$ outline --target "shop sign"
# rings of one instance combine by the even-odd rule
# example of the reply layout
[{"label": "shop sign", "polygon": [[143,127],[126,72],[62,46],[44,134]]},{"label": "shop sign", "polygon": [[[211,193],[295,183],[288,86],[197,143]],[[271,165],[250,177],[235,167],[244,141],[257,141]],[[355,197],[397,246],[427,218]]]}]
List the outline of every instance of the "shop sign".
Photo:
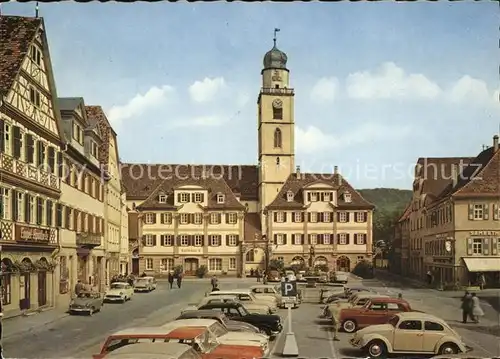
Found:
[{"label": "shop sign", "polygon": [[182,254],[202,254],[203,250],[203,248],[202,247],[196,248],[190,247],[192,248],[179,248],[179,253]]},{"label": "shop sign", "polygon": [[50,235],[50,230],[41,228],[31,227],[16,225],[15,237],[16,241],[23,242],[31,242],[47,244],[49,243]]},{"label": "shop sign", "polygon": [[496,231],[470,231],[470,235],[473,236],[485,236],[498,237],[500,232]]}]

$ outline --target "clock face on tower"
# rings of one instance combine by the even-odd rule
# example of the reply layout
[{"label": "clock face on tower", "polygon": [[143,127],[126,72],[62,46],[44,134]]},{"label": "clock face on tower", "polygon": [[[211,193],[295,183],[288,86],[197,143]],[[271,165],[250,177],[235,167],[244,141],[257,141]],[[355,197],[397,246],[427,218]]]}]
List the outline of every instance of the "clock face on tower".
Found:
[{"label": "clock face on tower", "polygon": [[281,99],[275,99],[272,104],[274,108],[280,109],[280,107],[281,109],[283,104]]}]

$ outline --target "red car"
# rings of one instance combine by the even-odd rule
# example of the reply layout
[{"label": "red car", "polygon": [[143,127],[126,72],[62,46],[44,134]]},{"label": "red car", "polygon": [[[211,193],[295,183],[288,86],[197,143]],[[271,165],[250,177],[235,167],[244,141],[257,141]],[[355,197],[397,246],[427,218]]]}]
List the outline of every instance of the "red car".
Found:
[{"label": "red car", "polygon": [[393,298],[382,298],[372,298],[362,307],[346,308],[341,310],[339,317],[339,322],[342,328],[345,332],[352,333],[360,329],[370,325],[381,324],[385,324],[395,314],[401,312],[407,312],[414,311],[406,300]]}]

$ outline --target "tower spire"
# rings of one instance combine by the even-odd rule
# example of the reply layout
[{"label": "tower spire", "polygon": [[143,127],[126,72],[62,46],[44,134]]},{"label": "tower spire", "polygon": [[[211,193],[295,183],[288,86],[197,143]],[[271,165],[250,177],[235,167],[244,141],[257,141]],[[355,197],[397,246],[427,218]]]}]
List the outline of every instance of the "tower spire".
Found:
[{"label": "tower spire", "polygon": [[39,16],[39,2],[37,1],[35,5],[35,17],[38,18]]},{"label": "tower spire", "polygon": [[277,32],[281,31],[280,30],[279,28],[275,28],[274,30],[274,34],[273,39],[274,47],[276,47],[277,37]]}]

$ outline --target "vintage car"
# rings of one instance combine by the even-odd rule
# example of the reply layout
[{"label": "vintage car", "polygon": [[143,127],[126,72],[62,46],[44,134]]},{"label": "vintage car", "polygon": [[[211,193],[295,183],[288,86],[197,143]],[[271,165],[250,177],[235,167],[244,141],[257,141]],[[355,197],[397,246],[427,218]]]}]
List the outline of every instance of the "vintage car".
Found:
[{"label": "vintage car", "polygon": [[275,270],[271,270],[267,275],[267,278],[266,278],[268,282],[278,282],[281,280],[281,276],[279,272]]},{"label": "vintage car", "polygon": [[260,333],[265,334],[274,339],[282,330],[281,317],[277,315],[267,314],[262,314],[250,313],[240,302],[214,302],[200,307],[200,310],[219,310],[232,320],[245,322],[253,325],[259,329]]},{"label": "vintage car", "polygon": [[100,311],[103,305],[103,297],[101,293],[95,292],[82,292],[72,299],[69,305],[69,314],[84,313],[90,315],[96,312]]},{"label": "vintage car", "polygon": [[387,323],[387,321],[397,313],[402,312],[409,312],[413,311],[409,303],[403,299],[376,297],[377,298],[372,298],[362,307],[357,307],[345,308],[340,311],[338,318],[341,327],[345,332],[352,333],[369,325],[382,324]]},{"label": "vintage car", "polygon": [[199,353],[189,345],[185,344],[166,342],[160,342],[156,343],[150,342],[136,342],[138,343],[123,346],[104,355],[105,358],[126,359],[134,359],[138,358],[145,359],[201,359],[202,357],[200,353]]},{"label": "vintage car", "polygon": [[150,292],[156,289],[156,279],[153,277],[138,277],[134,282],[134,291],[137,292]]},{"label": "vintage car", "polygon": [[247,346],[238,344],[220,344],[215,336],[209,331],[207,327],[180,327],[177,325],[170,326],[166,325],[159,327],[139,327],[122,330],[113,334],[108,337],[103,345],[99,354],[93,356],[94,359],[99,359],[103,358],[109,353],[117,349],[131,344],[142,343],[160,343],[164,342],[188,344],[199,353],[203,359],[218,359],[222,358],[227,359],[260,358],[264,355],[262,349],[256,346]]},{"label": "vintage car", "polygon": [[388,296],[375,293],[357,293],[352,295],[348,300],[344,301],[340,300],[334,303],[328,305],[327,317],[331,318],[334,316],[338,316],[338,314],[342,309],[349,308],[363,307],[371,298],[388,298]]},{"label": "vintage car", "polygon": [[348,283],[349,278],[349,274],[345,272],[338,271],[334,273],[333,277],[333,281],[339,283],[344,283],[344,284]]},{"label": "vintage car", "polygon": [[385,358],[391,354],[406,354],[410,355],[427,354],[446,354],[448,358],[452,354],[469,351],[473,349],[467,346],[457,332],[450,327],[444,320],[429,314],[420,312],[404,312],[393,316],[386,324],[374,325],[367,327],[356,332],[350,341],[350,345],[361,349],[373,358]]},{"label": "vintage car", "polygon": [[274,298],[258,298],[254,295],[250,289],[230,289],[232,290],[218,291],[210,292],[209,296],[229,295],[233,295],[237,296],[239,301],[243,303],[247,303],[260,304],[267,305],[272,313],[275,313],[278,309],[277,300]]},{"label": "vintage car", "polygon": [[128,283],[122,282],[116,282],[111,284],[109,289],[106,292],[104,298],[104,302],[119,302],[124,303],[129,300],[131,300],[133,293],[134,295],[134,290],[132,286]]},{"label": "vintage car", "polygon": [[185,319],[192,319],[196,318],[203,319],[211,319],[216,320],[227,328],[229,331],[240,332],[259,333],[260,331],[258,328],[251,324],[239,321],[230,320],[225,314],[220,311],[212,310],[195,310],[191,311],[187,311],[181,314],[176,320]]},{"label": "vintage car", "polygon": [[259,284],[251,287],[250,288],[257,298],[274,297],[277,299],[277,303],[279,307],[285,307],[285,303],[289,303],[293,305],[294,308],[298,307],[301,303],[300,292],[294,297],[283,297],[281,293],[281,284],[276,285],[268,284]]},{"label": "vintage car", "polygon": [[[182,309],[181,314],[187,311],[198,310],[200,307],[210,303],[218,302],[222,302],[235,301],[240,302],[238,296],[234,295],[215,295],[213,296],[207,296],[202,299],[199,303],[195,304],[189,304],[189,306]],[[265,314],[270,314],[271,312],[269,306],[265,304],[253,303],[249,301],[242,303],[248,311],[252,313]]]},{"label": "vintage car", "polygon": [[258,347],[262,349],[265,357],[269,354],[269,336],[258,333],[253,333],[231,332],[216,320],[210,319],[183,319],[168,323],[164,325],[172,329],[175,325],[179,328],[200,327],[206,327],[217,339],[220,344],[226,344],[230,345],[234,343],[241,345]]}]

